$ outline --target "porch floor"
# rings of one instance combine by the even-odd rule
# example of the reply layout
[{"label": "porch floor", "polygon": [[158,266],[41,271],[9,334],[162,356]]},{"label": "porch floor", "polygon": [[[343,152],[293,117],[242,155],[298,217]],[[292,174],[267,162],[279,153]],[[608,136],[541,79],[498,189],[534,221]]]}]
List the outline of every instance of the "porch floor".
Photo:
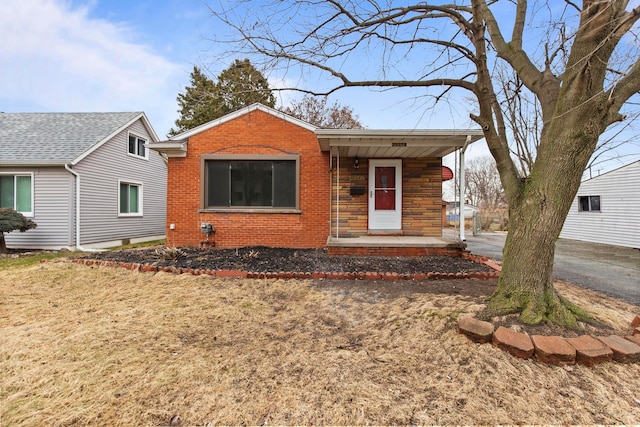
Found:
[{"label": "porch floor", "polygon": [[410,248],[463,248],[467,245],[451,238],[443,237],[403,236],[369,236],[340,237],[330,236],[327,241],[327,247],[360,248],[401,248],[405,247]]},{"label": "porch floor", "polygon": [[445,233],[444,236],[436,237],[410,236],[398,236],[372,235],[337,238],[331,235],[327,240],[327,249],[329,254],[340,255],[376,255],[397,257],[412,256],[427,256],[438,255],[461,256],[466,249],[466,244]]}]

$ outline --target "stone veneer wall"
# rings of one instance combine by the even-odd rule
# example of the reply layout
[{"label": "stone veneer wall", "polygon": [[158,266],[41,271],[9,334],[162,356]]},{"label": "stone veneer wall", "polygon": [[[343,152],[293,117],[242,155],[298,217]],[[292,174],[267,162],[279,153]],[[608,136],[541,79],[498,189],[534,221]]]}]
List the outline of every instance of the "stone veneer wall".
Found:
[{"label": "stone veneer wall", "polygon": [[[403,209],[402,230],[403,235],[434,237],[442,236],[442,163],[440,158],[423,158],[421,159],[403,159],[402,170],[402,183],[403,187],[402,204]],[[338,224],[340,236],[359,236],[368,234],[368,160],[359,158],[359,169],[354,168],[354,158],[341,158],[339,172],[339,220]],[[334,165],[331,188],[331,233],[335,236],[336,228],[336,215],[337,203],[336,199],[337,169]],[[364,187],[364,195],[351,195],[349,190],[353,187]]]}]

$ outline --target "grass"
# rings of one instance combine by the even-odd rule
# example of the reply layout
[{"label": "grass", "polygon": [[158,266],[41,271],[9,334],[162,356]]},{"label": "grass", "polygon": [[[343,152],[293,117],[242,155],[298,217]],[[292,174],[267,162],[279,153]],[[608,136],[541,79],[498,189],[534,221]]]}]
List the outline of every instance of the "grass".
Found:
[{"label": "grass", "polygon": [[[8,256],[0,257],[0,269],[7,268],[16,268],[27,267],[39,264],[44,261],[53,260],[59,258],[66,258],[83,255],[83,252],[72,251],[49,251],[37,252],[37,251],[27,256],[20,256],[15,258]],[[151,241],[125,245],[111,248],[107,250],[119,250],[160,246],[165,244],[165,240],[158,240],[154,241]]]},{"label": "grass", "polygon": [[44,252],[26,256],[20,256],[15,258],[9,257],[0,257],[0,269],[11,268],[21,268],[28,267],[39,264],[44,261],[52,260],[58,258],[65,258],[79,255],[79,252],[73,252],[63,251],[61,252]]},{"label": "grass", "polygon": [[[299,424],[359,425],[370,424],[640,424],[640,364],[609,363],[590,368],[575,366],[570,370],[515,358],[489,345],[475,345],[456,332],[456,318],[477,313],[484,307],[483,299],[429,292],[429,283],[417,283],[397,292],[390,283],[320,285],[307,281],[213,279],[205,276],[149,274],[109,268],[93,268],[59,261],[0,271],[0,424],[14,426],[129,425],[168,425],[179,418],[182,425]],[[563,283],[558,291],[589,309],[592,315],[622,331],[638,308]]]}]

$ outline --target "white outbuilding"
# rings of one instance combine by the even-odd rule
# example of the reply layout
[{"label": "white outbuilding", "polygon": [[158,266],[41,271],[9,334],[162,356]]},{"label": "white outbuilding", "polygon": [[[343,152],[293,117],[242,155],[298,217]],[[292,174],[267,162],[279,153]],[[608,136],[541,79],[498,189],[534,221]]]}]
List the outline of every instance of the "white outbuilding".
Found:
[{"label": "white outbuilding", "polygon": [[570,239],[635,248],[640,248],[640,160],[590,179],[586,180],[581,184],[559,237]]}]

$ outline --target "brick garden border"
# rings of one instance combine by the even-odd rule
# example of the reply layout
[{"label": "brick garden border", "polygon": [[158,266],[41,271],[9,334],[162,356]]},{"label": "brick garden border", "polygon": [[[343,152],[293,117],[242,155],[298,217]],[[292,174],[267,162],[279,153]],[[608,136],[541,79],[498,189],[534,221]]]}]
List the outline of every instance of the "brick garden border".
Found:
[{"label": "brick garden border", "polygon": [[636,315],[630,323],[632,331],[627,335],[623,337],[615,335],[594,337],[586,334],[576,338],[565,338],[558,336],[529,335],[525,333],[517,332],[501,326],[496,330],[493,324],[470,317],[461,318],[458,322],[458,332],[468,337],[471,341],[482,344],[489,343],[517,357],[524,359],[530,359],[534,357],[541,362],[561,366],[573,365],[577,363],[590,367],[600,363],[614,361],[624,363],[640,363],[640,317]]},{"label": "brick garden border", "polygon": [[[164,272],[176,274],[208,275],[214,277],[233,278],[268,279],[330,279],[363,280],[431,280],[454,279],[490,279],[499,277],[499,271],[462,273],[443,273],[439,272],[417,273],[373,272],[292,272],[288,271],[272,272],[250,272],[242,270],[216,269],[196,269],[165,266],[158,266],[146,264],[78,258],[73,258],[70,262],[90,266],[117,267],[139,272]],[[463,256],[472,261],[486,264],[481,257],[470,255]]]}]

